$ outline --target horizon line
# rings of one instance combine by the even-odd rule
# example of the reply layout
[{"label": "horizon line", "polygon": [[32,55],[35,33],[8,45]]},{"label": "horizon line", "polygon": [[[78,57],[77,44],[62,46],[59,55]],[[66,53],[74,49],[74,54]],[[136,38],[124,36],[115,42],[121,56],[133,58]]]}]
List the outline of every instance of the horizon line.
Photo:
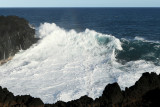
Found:
[{"label": "horizon line", "polygon": [[160,7],[144,7],[146,6],[142,7],[144,6],[140,7],[124,7],[126,6],[122,7],[121,6],[119,7],[0,7],[1,8],[160,8]]}]

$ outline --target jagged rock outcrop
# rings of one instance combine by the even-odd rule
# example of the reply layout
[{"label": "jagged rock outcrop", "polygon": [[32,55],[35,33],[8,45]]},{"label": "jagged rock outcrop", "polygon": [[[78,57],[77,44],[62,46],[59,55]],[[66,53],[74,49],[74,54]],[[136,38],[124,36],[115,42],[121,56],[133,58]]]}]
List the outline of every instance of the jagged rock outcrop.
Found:
[{"label": "jagged rock outcrop", "polygon": [[2,89],[2,87],[0,87],[0,107],[14,107],[12,106],[17,107],[44,107],[44,103],[40,100],[42,99],[36,98],[34,98],[29,95],[19,96],[14,96],[13,93],[10,92],[5,88]]},{"label": "jagged rock outcrop", "polygon": [[152,74],[146,73],[144,73],[140,79],[135,83],[135,85],[125,89],[125,91],[122,91],[117,83],[110,84],[106,86],[103,92],[102,96],[94,100],[88,97],[89,96],[84,96],[79,99],[72,101],[68,102],[64,102],[60,101],[54,104],[48,104],[44,106],[49,107],[159,107],[160,105],[160,75],[158,75],[155,73],[150,73]]},{"label": "jagged rock outcrop", "polygon": [[21,107],[66,107],[160,107],[160,75],[158,75],[155,73],[144,73],[140,79],[135,83],[135,85],[125,89],[125,91],[122,91],[117,83],[110,84],[106,86],[103,92],[102,96],[94,100],[91,98],[87,96],[83,96],[79,99],[67,102],[59,101],[57,103],[53,104],[46,104],[44,105],[42,101],[38,98],[34,98],[28,95],[22,96],[15,96],[5,88],[3,90],[0,86],[0,107],[8,106]]},{"label": "jagged rock outcrop", "polygon": [[146,73],[144,73],[140,79],[134,84],[136,85],[129,87],[131,88],[126,88],[124,94],[124,98],[122,104],[123,106],[127,106],[131,105],[129,106],[132,107],[138,106],[142,104],[143,105],[141,102],[143,101],[141,100],[145,100],[144,99],[143,95],[144,97],[146,93],[155,89],[160,89],[160,75],[158,75],[155,73],[150,73],[152,74]]},{"label": "jagged rock outcrop", "polygon": [[4,60],[14,55],[21,49],[25,50],[25,49],[29,48],[32,44],[36,42],[37,40],[38,39],[34,38],[35,32],[35,30],[30,27],[28,21],[25,20],[25,19],[17,17],[18,16],[0,16],[0,60]]}]

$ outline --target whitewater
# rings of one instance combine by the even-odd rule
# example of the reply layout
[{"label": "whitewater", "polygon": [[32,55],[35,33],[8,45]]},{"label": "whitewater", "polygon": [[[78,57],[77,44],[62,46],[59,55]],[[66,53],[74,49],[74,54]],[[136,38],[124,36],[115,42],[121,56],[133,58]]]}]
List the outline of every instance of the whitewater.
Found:
[{"label": "whitewater", "polygon": [[123,65],[116,61],[116,50],[122,51],[122,44],[119,39],[111,35],[104,34],[96,32],[97,31],[87,29],[83,32],[78,33],[74,30],[70,30],[68,31],[64,29],[59,27],[53,23],[43,23],[37,30],[36,37],[40,37],[39,41],[27,50],[22,50],[15,55],[13,59],[0,67],[0,85],[3,87],[7,87],[8,90],[14,93],[14,95],[30,95],[34,97],[38,97],[42,99],[44,103],[54,103],[60,100],[65,101],[69,101],[80,98],[81,96],[86,95],[95,99],[102,95],[103,90],[108,83],[118,82],[122,90],[123,89],[132,85],[137,81],[144,72],[153,72],[160,73],[160,67],[155,65],[151,62],[146,61],[142,60],[134,61],[130,61]]}]

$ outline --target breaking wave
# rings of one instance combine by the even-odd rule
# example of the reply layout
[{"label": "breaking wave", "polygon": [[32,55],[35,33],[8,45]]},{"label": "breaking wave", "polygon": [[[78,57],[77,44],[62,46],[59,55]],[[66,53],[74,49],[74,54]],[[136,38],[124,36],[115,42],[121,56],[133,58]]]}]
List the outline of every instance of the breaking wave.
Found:
[{"label": "breaking wave", "polygon": [[80,97],[84,95],[88,95],[89,97],[96,98],[100,96],[105,87],[109,83],[117,82],[120,84],[121,88],[128,87],[134,84],[136,80],[140,77],[143,72],[155,72],[160,73],[160,67],[151,62],[142,59],[132,60],[128,60],[124,65],[116,61],[125,59],[125,53],[123,56],[123,52],[129,48],[124,46],[128,44],[127,41],[121,41],[113,36],[105,34],[98,33],[95,31],[87,29],[83,32],[78,33],[74,30],[67,31],[57,26],[53,23],[43,23],[38,29],[36,37],[42,38],[37,44],[34,44],[29,50],[19,52],[12,60],[0,67],[0,77],[1,75],[0,84],[1,86],[6,87],[15,94],[18,95],[30,94],[34,97],[39,97],[46,103],[51,103],[55,102],[59,100],[65,101],[69,101]]},{"label": "breaking wave", "polygon": [[135,40],[131,40],[121,39],[121,41],[123,49],[122,51],[118,51],[117,53],[118,53],[116,57],[118,61],[122,63],[122,64],[126,63],[130,61],[142,60],[149,61],[153,62],[154,64],[159,66],[160,64],[160,42],[156,41],[150,41],[143,38],[137,37],[136,36]]}]

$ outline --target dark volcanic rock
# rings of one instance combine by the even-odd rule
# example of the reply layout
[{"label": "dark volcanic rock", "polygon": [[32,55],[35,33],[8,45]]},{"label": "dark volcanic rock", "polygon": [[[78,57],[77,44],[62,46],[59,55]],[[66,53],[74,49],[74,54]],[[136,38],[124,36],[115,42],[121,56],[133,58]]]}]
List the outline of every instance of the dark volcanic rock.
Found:
[{"label": "dark volcanic rock", "polygon": [[28,95],[22,96],[14,96],[13,93],[9,92],[5,87],[3,90],[1,86],[0,88],[0,107],[13,107],[11,106],[18,107],[44,107],[44,105],[42,101],[40,101],[42,100],[38,98],[34,98]]},{"label": "dark volcanic rock", "polygon": [[35,32],[35,30],[31,28],[30,28],[29,24],[25,19],[17,17],[18,16],[10,16],[4,17],[6,16],[0,16],[0,60],[5,59],[6,59],[12,56],[21,49],[25,50],[26,49],[30,47],[31,45],[37,41],[38,40],[34,38]]},{"label": "dark volcanic rock", "polygon": [[160,107],[160,88],[156,88],[156,89],[150,91],[143,95],[142,99],[142,103],[143,105],[141,106],[146,107]]},{"label": "dark volcanic rock", "polygon": [[52,104],[44,105],[47,107],[156,107],[160,106],[160,75],[158,75],[155,73],[150,73],[152,74],[146,73],[144,73],[140,79],[135,83],[135,85],[125,89],[125,91],[122,91],[117,83],[110,84],[106,86],[103,92],[102,96],[94,100],[86,96],[82,97],[79,99],[71,101],[66,103],[61,101],[51,105]]},{"label": "dark volcanic rock", "polygon": [[157,88],[160,88],[160,76],[155,73],[150,73],[152,74],[146,73],[144,73],[140,79],[134,84],[136,85],[129,87],[131,88],[126,88],[124,94],[123,106],[133,105],[133,103],[136,104],[135,102],[139,103],[138,102],[140,101],[141,103],[142,97],[142,96],[148,92],[149,91],[153,90]]},{"label": "dark volcanic rock", "polygon": [[93,101],[93,99],[88,97],[89,96],[82,96],[80,99],[69,102],[67,104],[68,107],[87,107],[91,105]]},{"label": "dark volcanic rock", "polygon": [[102,96],[100,98],[96,99],[94,105],[104,106],[108,105],[108,107],[111,107],[115,105],[119,105],[123,100],[123,94],[118,84],[116,83],[112,83],[114,84],[110,84],[106,86],[104,91],[103,92]]},{"label": "dark volcanic rock", "polygon": [[44,105],[42,101],[38,98],[34,98],[28,95],[22,96],[15,96],[5,88],[3,90],[0,86],[0,107],[2,106],[6,106],[25,107],[44,107],[42,106],[49,107],[159,107],[160,105],[160,75],[158,75],[155,73],[150,73],[152,74],[146,73],[144,73],[140,79],[135,83],[135,85],[125,89],[125,91],[122,91],[117,83],[110,84],[106,86],[103,92],[102,96],[94,100],[91,98],[87,96],[83,96],[79,99],[67,102],[59,101],[57,103],[53,104],[46,104]]}]

